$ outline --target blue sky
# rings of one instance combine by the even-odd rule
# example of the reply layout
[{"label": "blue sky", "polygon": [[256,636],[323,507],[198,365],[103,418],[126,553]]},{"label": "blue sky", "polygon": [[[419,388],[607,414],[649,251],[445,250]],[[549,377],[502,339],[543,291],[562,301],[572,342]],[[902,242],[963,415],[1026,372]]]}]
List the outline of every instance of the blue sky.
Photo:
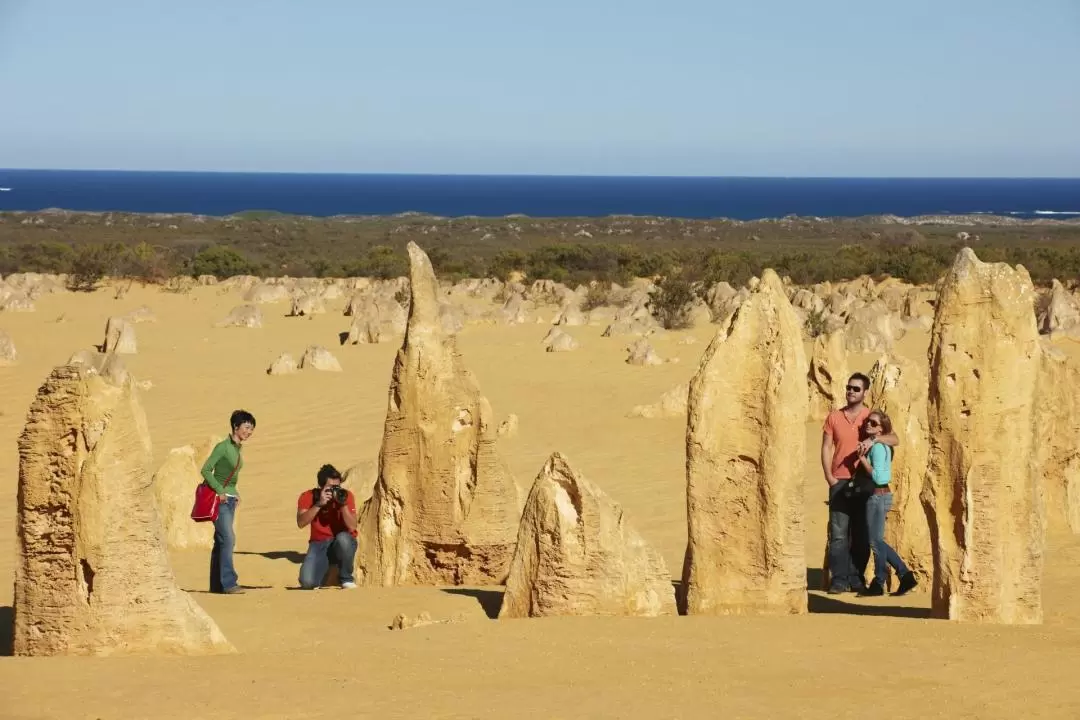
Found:
[{"label": "blue sky", "polygon": [[690,175],[879,176],[1080,176],[1080,0],[910,0],[895,4],[850,0],[660,1],[547,0],[540,2],[401,0],[396,2],[261,0],[109,0],[0,0],[0,167],[362,172]]}]

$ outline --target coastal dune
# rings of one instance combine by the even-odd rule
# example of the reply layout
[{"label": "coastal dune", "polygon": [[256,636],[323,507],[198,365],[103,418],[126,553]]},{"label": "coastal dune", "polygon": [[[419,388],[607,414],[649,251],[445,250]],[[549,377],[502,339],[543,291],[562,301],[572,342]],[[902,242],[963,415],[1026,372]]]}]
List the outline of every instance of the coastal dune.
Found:
[{"label": "coastal dune", "polygon": [[[18,363],[0,366],[0,492],[15,506],[19,458],[16,443],[35,395],[54,367],[100,344],[108,320],[147,306],[158,321],[138,325],[138,354],[124,355],[148,423],[155,472],[172,449],[227,432],[228,413],[242,407],[256,415],[258,428],[243,452],[236,564],[246,595],[207,594],[208,550],[169,549],[178,588],[188,591],[235,648],[236,654],[202,657],[0,658],[1,717],[308,717],[338,715],[382,717],[860,717],[875,711],[901,717],[1080,717],[1074,666],[1080,645],[1080,537],[1051,524],[1045,554],[1041,626],[983,626],[932,619],[928,593],[878,598],[824,595],[819,589],[827,511],[818,455],[821,419],[810,417],[804,425],[803,508],[809,613],[792,616],[557,617],[499,622],[501,586],[381,587],[303,592],[294,589],[307,534],[294,526],[296,497],[314,484],[319,465],[372,467],[382,444],[391,376],[401,340],[338,345],[349,297],[326,300],[326,312],[288,318],[288,303],[262,305],[262,327],[225,327],[220,321],[245,301],[241,287],[196,286],[182,293],[135,285],[120,297],[108,286],[89,293],[53,292],[36,298],[34,312],[0,313],[0,326],[18,349]],[[574,468],[618,501],[645,542],[656,550],[677,583],[687,544],[686,414],[635,417],[631,411],[690,381],[718,327],[709,323],[647,338],[658,356],[670,361],[644,368],[626,363],[626,337],[603,337],[604,325],[574,326],[575,352],[543,352],[547,324],[525,324],[467,323],[457,334],[457,348],[492,407],[492,428],[514,415],[517,429],[497,441],[510,475],[523,483],[536,477],[554,451],[574,459]],[[0,654],[11,655],[16,556],[14,511],[0,513]],[[267,367],[286,350],[298,358],[311,346],[331,347],[342,371],[268,374]],[[890,352],[925,366],[931,334],[915,325],[894,342]],[[397,633],[389,629],[395,616],[427,612],[437,622]],[[880,352],[848,352],[848,370],[869,372]],[[361,500],[369,495],[375,474],[358,472],[346,483]],[[1061,352],[1080,362],[1080,345],[1066,336],[1051,340]],[[537,310],[549,322],[556,308]]]}]

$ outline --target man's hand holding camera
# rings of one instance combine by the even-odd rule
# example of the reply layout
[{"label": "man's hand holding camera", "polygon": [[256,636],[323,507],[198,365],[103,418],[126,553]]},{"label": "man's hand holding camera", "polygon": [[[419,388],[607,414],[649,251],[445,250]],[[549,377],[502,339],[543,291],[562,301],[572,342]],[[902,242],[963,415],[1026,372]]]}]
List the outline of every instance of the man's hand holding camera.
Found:
[{"label": "man's hand holding camera", "polygon": [[355,512],[348,507],[348,491],[340,485],[340,479],[333,478],[339,482],[329,482],[318,491],[315,501],[309,509],[300,511],[297,518],[298,527],[306,527],[324,510],[339,513],[342,522],[351,531],[356,529],[357,519]]}]

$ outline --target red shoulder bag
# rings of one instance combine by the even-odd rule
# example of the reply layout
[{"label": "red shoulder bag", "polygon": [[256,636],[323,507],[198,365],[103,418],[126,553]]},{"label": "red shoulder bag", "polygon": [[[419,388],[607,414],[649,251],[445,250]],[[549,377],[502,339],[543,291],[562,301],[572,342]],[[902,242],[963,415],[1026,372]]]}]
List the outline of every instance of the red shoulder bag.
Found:
[{"label": "red shoulder bag", "polygon": [[[219,499],[217,493],[205,480],[196,486],[194,503],[191,512],[191,519],[196,522],[211,522],[216,521],[219,511]],[[231,471],[222,486],[227,486],[240,464],[239,460]]]}]

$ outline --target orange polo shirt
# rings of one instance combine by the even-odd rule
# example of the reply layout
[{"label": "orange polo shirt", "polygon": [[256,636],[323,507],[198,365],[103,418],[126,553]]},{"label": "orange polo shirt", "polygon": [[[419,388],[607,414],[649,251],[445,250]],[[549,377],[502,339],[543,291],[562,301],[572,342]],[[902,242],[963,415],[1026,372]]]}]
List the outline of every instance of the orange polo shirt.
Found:
[{"label": "orange polo shirt", "polygon": [[853,421],[849,421],[844,411],[840,409],[831,411],[824,422],[823,432],[832,438],[834,449],[831,469],[834,477],[838,479],[850,479],[854,474],[858,460],[857,448],[860,438],[862,425],[872,411],[864,406]]}]

